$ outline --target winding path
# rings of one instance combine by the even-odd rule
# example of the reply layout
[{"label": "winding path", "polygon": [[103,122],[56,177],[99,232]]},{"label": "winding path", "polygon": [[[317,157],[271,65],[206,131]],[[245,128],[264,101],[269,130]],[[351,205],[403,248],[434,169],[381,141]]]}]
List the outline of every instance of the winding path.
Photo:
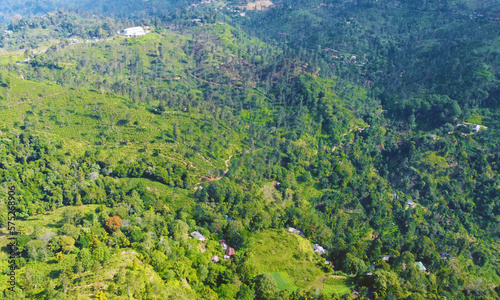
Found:
[{"label": "winding path", "polygon": [[216,181],[222,179],[228,173],[229,169],[229,163],[233,155],[232,155],[225,161],[226,169],[223,174],[219,177],[213,178],[207,179],[209,180],[199,182],[194,185],[195,186],[194,190],[195,189],[199,188],[197,186],[203,183],[211,182],[212,181]]}]

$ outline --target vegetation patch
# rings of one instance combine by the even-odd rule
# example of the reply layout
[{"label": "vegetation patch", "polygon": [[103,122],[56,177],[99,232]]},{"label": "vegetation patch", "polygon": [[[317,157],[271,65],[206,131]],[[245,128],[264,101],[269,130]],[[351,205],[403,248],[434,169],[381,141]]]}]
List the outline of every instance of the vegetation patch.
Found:
[{"label": "vegetation patch", "polygon": [[350,279],[344,276],[333,275],[329,275],[324,278],[323,283],[323,287],[322,291],[326,294],[330,295],[341,296],[352,292],[349,283]]},{"label": "vegetation patch", "polygon": [[250,262],[254,264],[258,273],[271,273],[275,279],[278,278],[277,283],[283,287],[287,286],[290,281],[293,285],[303,288],[307,286],[318,277],[325,274],[321,267],[324,262],[320,257],[313,253],[312,246],[308,240],[295,234],[282,230],[267,230],[252,236],[247,250],[250,254]]},{"label": "vegetation patch", "polygon": [[275,280],[277,284],[278,289],[281,290],[285,290],[294,291],[298,289],[298,287],[294,285],[286,272],[275,272],[270,274]]}]

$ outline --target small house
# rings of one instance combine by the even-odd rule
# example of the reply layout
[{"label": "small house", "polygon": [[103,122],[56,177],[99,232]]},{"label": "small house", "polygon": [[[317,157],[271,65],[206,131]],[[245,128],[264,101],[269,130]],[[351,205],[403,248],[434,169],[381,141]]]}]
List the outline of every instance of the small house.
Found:
[{"label": "small house", "polygon": [[213,256],[211,257],[213,258],[211,258],[213,262],[217,262],[215,263],[219,262],[219,257],[215,255]]},{"label": "small house", "polygon": [[383,261],[388,262],[390,259],[391,255],[384,255],[382,258]]},{"label": "small house", "polygon": [[480,130],[481,126],[479,125],[475,125],[472,130],[474,132],[478,132]]},{"label": "small house", "polygon": [[441,260],[445,260],[449,259],[450,255],[449,253],[445,252],[440,252],[440,256]]},{"label": "small house", "polygon": [[300,236],[303,236],[303,233],[299,230],[296,229],[292,227],[289,227],[288,231],[292,233],[296,234]]},{"label": "small house", "polygon": [[424,266],[422,262],[418,261],[420,262],[415,262],[414,264],[419,270],[424,272],[427,271],[426,267]]},{"label": "small house", "polygon": [[406,208],[411,207],[411,208],[415,208],[417,204],[411,199],[407,199],[407,203]]},{"label": "small house", "polygon": [[195,238],[200,241],[205,241],[208,239],[202,235],[199,231],[195,231],[191,233],[190,236]]},{"label": "small house", "polygon": [[224,240],[220,240],[219,243],[222,247],[223,250],[226,250],[228,246],[227,242]]},{"label": "small house", "polygon": [[234,258],[235,253],[235,249],[231,247],[227,247],[226,251],[225,252],[224,259],[230,259]]},{"label": "small house", "polygon": [[327,251],[321,246],[317,244],[314,244],[314,252],[319,254],[321,255],[325,255]]},{"label": "small house", "polygon": [[226,250],[226,255],[230,256],[234,256],[235,254],[235,249],[231,247],[228,247]]}]

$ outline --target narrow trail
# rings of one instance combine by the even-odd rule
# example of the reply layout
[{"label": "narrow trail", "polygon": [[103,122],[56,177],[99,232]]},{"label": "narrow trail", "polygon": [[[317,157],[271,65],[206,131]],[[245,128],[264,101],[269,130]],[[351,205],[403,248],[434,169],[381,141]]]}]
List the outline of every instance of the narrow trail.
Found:
[{"label": "narrow trail", "polygon": [[232,154],[225,162],[226,167],[226,171],[222,174],[222,176],[215,180],[220,180],[222,178],[228,173],[229,169],[229,163],[230,161],[233,156]]},{"label": "narrow trail", "polygon": [[215,168],[216,168],[213,164],[213,163],[206,159],[201,153],[197,152],[197,156],[198,155],[206,162],[208,162],[206,163],[210,165]]},{"label": "narrow trail", "polygon": [[318,278],[318,283],[319,283],[317,287],[319,288],[319,292],[320,291],[323,289],[324,281],[324,279],[329,275],[323,275],[319,280]]},{"label": "narrow trail", "polygon": [[193,189],[197,189],[199,184],[210,182],[219,180],[223,178],[228,173],[229,169],[229,163],[233,155],[232,155],[225,161],[226,169],[221,176],[214,178],[210,178],[207,180],[199,182],[194,185],[196,187]]}]

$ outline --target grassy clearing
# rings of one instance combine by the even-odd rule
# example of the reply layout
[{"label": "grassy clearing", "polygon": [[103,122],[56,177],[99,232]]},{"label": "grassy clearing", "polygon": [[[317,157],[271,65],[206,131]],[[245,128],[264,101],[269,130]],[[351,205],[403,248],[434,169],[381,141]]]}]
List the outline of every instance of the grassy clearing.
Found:
[{"label": "grassy clearing", "polygon": [[[271,273],[275,278],[282,288],[291,286],[290,283],[301,288],[308,286],[317,278],[325,274],[322,268],[323,259],[313,253],[312,245],[307,239],[283,230],[267,230],[253,236],[251,240],[249,250],[252,262],[255,266],[258,273]],[[280,275],[273,275],[278,272]]]},{"label": "grassy clearing", "polygon": [[19,51],[11,52],[0,52],[0,65],[5,65],[12,64],[19,61],[26,59],[25,54],[24,56],[24,51],[20,50]]},{"label": "grassy clearing", "polygon": [[349,278],[348,278],[344,276],[336,276],[330,275],[332,276],[325,277],[323,281],[323,287],[322,291],[326,294],[331,295],[342,296],[342,295],[350,293],[350,291]]},{"label": "grassy clearing", "polygon": [[[145,190],[149,192],[166,198],[168,203],[171,210],[177,210],[186,205],[191,205],[194,200],[187,195],[191,192],[190,191],[178,188],[174,188],[158,182],[143,178],[123,178],[119,180],[126,182],[130,190],[134,189],[139,190],[143,190],[142,187],[145,187]],[[138,188],[139,185],[142,188]]]},{"label": "grassy clearing", "polygon": [[76,213],[83,215],[96,210],[100,205],[84,205],[80,206],[72,206],[62,207],[46,214],[40,214],[30,217],[26,220],[18,222],[20,227],[26,229],[26,234],[31,235],[37,230],[41,228],[57,228],[63,225],[64,219],[64,215],[67,211],[72,210]]},{"label": "grassy clearing", "polygon": [[262,187],[260,191],[262,192],[262,194],[266,200],[271,201],[273,202],[278,201],[278,203],[282,201],[282,194],[275,188],[277,183],[276,181],[271,181],[273,182],[268,183]]},{"label": "grassy clearing", "polygon": [[298,287],[293,284],[290,278],[286,272],[275,272],[270,274],[275,280],[279,290],[287,290],[294,291],[298,289]]},{"label": "grassy clearing", "polygon": [[471,117],[466,121],[470,123],[482,125],[483,123],[483,116],[476,112],[475,113],[471,115]]}]

